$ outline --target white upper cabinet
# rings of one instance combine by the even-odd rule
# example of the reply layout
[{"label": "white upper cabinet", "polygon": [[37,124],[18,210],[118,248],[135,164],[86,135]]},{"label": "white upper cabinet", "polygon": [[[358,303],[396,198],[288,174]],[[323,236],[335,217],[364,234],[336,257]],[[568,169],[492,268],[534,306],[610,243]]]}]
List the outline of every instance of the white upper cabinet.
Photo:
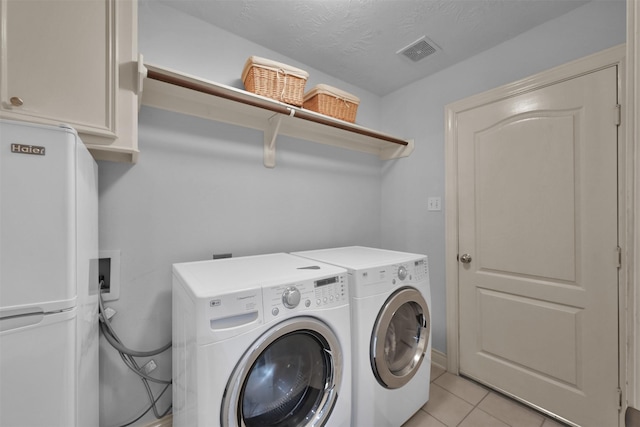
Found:
[{"label": "white upper cabinet", "polygon": [[138,67],[137,36],[137,0],[93,0],[71,1],[31,0],[0,0],[0,59],[0,117],[56,125],[64,122],[75,128],[96,159],[135,162],[137,157]]}]

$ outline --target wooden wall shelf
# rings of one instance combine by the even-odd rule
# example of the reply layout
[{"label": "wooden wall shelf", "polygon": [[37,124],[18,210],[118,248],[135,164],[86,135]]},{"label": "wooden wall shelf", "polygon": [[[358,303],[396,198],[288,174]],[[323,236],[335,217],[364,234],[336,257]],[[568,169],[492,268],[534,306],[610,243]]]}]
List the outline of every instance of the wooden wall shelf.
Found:
[{"label": "wooden wall shelf", "polygon": [[239,89],[209,81],[150,64],[145,64],[146,74],[143,87],[142,104],[162,109],[233,124],[264,131],[264,163],[266,167],[274,167],[276,140],[279,134],[375,155],[384,160],[405,157],[411,154],[414,148],[413,139],[403,139],[330,117],[308,110],[283,103]]}]

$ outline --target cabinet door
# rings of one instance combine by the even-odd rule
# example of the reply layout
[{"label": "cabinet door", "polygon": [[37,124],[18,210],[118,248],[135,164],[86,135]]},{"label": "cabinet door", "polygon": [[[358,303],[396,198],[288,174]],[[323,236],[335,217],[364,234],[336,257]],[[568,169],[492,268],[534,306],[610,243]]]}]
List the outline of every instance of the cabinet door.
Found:
[{"label": "cabinet door", "polygon": [[75,128],[96,159],[135,162],[137,158],[137,113],[138,109],[137,60],[137,0],[92,0],[70,1],[32,0],[0,0],[0,117],[56,125],[63,122]]},{"label": "cabinet door", "polygon": [[108,135],[114,133],[113,100],[115,77],[112,49],[113,23],[112,2],[105,0],[74,1],[20,0],[2,0],[2,54],[1,107],[5,117],[27,120],[72,124],[78,131]]}]

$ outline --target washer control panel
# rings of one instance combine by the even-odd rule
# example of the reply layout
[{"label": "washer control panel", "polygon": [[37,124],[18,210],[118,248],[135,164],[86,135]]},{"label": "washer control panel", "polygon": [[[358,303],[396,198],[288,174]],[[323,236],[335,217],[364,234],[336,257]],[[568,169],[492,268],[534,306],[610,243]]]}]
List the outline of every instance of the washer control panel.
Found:
[{"label": "washer control panel", "polygon": [[338,275],[325,277],[313,280],[309,280],[273,286],[263,288],[263,297],[265,313],[270,313],[272,317],[280,316],[290,312],[302,312],[309,310],[320,308],[329,308],[346,304],[349,298],[347,280],[345,275]]},{"label": "washer control panel", "polygon": [[428,263],[427,258],[422,258],[412,262],[414,270],[415,280],[418,281],[423,281],[427,279],[429,274],[428,267]]},{"label": "washer control panel", "polygon": [[428,278],[428,263],[426,258],[424,258],[400,264],[396,264],[392,266],[393,276],[393,284],[405,282],[419,282]]},{"label": "washer control panel", "polygon": [[348,294],[346,280],[344,275],[340,275],[314,281],[314,288],[315,306],[320,307],[330,305],[336,303],[340,304],[344,302],[348,301]]}]

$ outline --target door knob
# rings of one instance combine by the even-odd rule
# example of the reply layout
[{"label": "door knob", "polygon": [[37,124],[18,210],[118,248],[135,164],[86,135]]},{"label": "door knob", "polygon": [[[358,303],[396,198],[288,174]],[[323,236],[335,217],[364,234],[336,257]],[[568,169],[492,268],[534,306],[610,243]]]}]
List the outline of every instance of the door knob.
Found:
[{"label": "door knob", "polygon": [[472,260],[472,256],[471,258],[470,254],[463,254],[459,259],[461,263],[467,264],[471,262]]}]

